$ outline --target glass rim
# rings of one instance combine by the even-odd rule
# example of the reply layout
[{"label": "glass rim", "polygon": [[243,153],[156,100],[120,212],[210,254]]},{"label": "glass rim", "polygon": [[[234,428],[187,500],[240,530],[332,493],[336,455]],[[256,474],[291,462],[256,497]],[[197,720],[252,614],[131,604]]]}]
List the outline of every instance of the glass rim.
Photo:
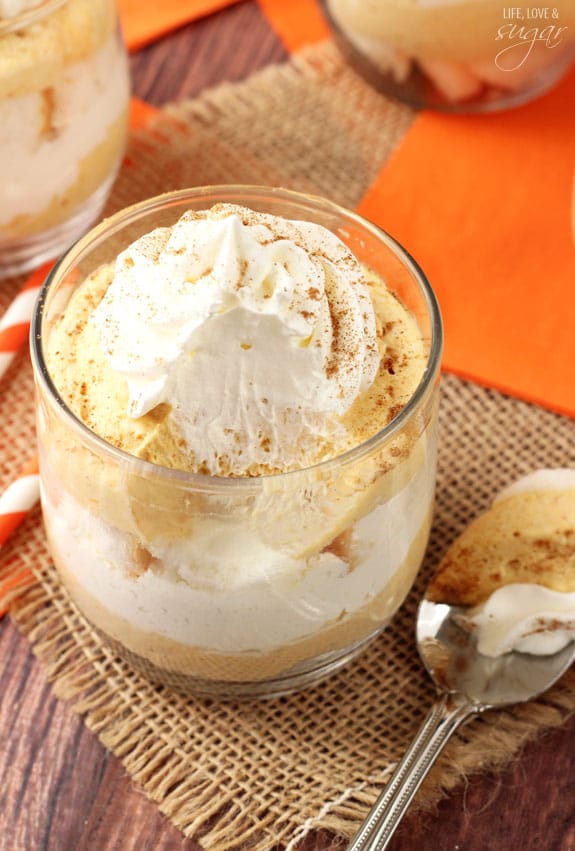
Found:
[{"label": "glass rim", "polygon": [[0,37],[6,34],[17,31],[40,20],[68,2],[70,0],[44,0],[32,7],[23,11],[17,15],[0,20]]},{"label": "glass rim", "polygon": [[[47,275],[35,303],[30,328],[30,350],[35,379],[51,401],[83,440],[118,464],[129,465],[132,472],[169,478],[200,490],[249,488],[258,489],[261,481],[276,481],[312,472],[341,468],[364,458],[393,437],[423,404],[435,385],[440,368],[443,345],[443,325],[437,298],[422,269],[401,244],[381,228],[359,214],[321,196],[282,188],[244,184],[221,184],[176,190],[152,197],[124,208],[97,224],[71,246],[59,259]],[[57,390],[46,364],[43,351],[42,322],[46,298],[52,286],[87,253],[107,237],[155,210],[179,205],[187,199],[191,201],[212,196],[211,202],[235,202],[234,195],[242,196],[247,206],[250,200],[276,199],[331,212],[356,223],[386,245],[411,273],[420,288],[430,320],[430,346],[423,374],[413,394],[398,414],[387,424],[365,440],[342,453],[308,466],[260,476],[216,476],[166,467],[133,455],[111,444],[91,429],[70,409]]]}]

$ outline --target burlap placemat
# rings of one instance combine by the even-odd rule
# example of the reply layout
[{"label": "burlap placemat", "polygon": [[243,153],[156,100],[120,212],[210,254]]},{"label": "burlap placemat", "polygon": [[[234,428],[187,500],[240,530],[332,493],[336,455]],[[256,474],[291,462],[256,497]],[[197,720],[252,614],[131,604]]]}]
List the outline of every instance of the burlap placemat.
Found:
[{"label": "burlap placemat", "polygon": [[[46,549],[38,511],[31,517],[2,554],[0,581],[23,566],[32,570],[34,585],[10,591],[11,615],[46,668],[56,695],[69,701],[72,708],[123,763],[132,777],[186,835],[198,837],[205,849],[294,849],[308,832],[320,827],[350,837],[414,734],[434,695],[415,652],[413,636],[415,606],[430,571],[450,541],[505,483],[539,466],[575,465],[574,424],[569,420],[448,376],[443,379],[437,510],[427,558],[415,589],[393,624],[369,650],[340,674],[304,694],[267,702],[230,703],[184,698],[148,684],[106,649],[63,594]],[[169,106],[151,127],[135,135],[108,210],[171,188],[219,182],[273,183],[320,193],[353,207],[414,117],[410,109],[384,100],[347,69],[329,43],[296,56],[288,65],[269,68],[242,84],[220,87],[196,101]],[[540,729],[561,724],[575,708],[575,674],[573,670],[541,700],[508,711],[486,714],[459,733],[426,783],[416,805],[427,806],[473,771],[506,763]],[[2,477],[8,482],[33,450],[32,376],[24,355],[14,366],[3,391],[0,436],[3,448]],[[3,286],[0,301],[7,302],[19,283],[16,279]]]}]

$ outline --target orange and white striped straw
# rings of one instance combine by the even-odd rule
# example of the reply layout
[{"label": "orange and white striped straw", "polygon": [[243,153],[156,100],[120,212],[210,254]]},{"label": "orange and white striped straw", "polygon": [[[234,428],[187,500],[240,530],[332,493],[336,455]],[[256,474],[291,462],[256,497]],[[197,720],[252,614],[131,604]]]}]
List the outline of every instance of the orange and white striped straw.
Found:
[{"label": "orange and white striped straw", "polygon": [[18,294],[9,306],[0,321],[0,378],[4,375],[18,351],[27,343],[33,308],[37,297],[45,278],[53,264],[48,262],[31,274]]},{"label": "orange and white striped straw", "polygon": [[[24,467],[0,497],[0,550],[13,533],[22,523],[36,503],[39,497],[39,479],[37,458],[33,457]],[[32,584],[34,580],[31,571],[21,566],[17,570],[12,569],[8,576],[0,581],[0,618],[5,614],[13,598],[19,596],[23,589]]]},{"label": "orange and white striped straw", "polygon": [[21,524],[39,499],[40,489],[38,470],[38,459],[34,455],[22,469],[14,480],[0,496],[0,548],[6,543],[12,534]]},{"label": "orange and white striped straw", "polygon": [[[40,267],[31,274],[16,297],[11,303],[0,321],[0,379],[5,374],[18,351],[27,343],[34,304],[45,278],[53,264],[47,263]],[[4,546],[10,537],[26,518],[39,499],[40,489],[37,457],[33,456],[0,496],[0,549]],[[0,599],[7,603],[10,592],[14,593],[25,584],[32,581],[29,571],[19,571],[0,582]],[[0,618],[6,611],[0,610]]]}]

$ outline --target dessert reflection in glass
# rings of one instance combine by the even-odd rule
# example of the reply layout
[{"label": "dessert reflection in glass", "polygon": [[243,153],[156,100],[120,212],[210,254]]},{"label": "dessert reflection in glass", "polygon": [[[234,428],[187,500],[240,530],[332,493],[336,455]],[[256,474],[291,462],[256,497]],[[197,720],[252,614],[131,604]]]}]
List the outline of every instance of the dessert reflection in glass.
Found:
[{"label": "dessert reflection in glass", "polygon": [[130,662],[156,680],[188,691],[225,695],[270,695],[288,692],[323,678],[353,657],[383,629],[407,595],[423,557],[430,526],[435,478],[437,379],[441,349],[441,325],[436,301],[419,268],[390,237],[362,218],[327,201],[282,190],[253,187],[209,187],[162,195],[112,216],[76,244],[50,276],[37,307],[32,334],[44,520],[52,553],[66,588],[87,618]]},{"label": "dessert reflection in glass", "polygon": [[551,7],[537,7],[524,1],[508,7],[497,0],[379,0],[373,3],[362,0],[323,0],[326,14],[344,51],[358,70],[379,89],[417,107],[428,107],[450,111],[483,111],[507,108],[533,99],[549,89],[564,75],[575,57],[575,4],[570,0],[560,0]]},{"label": "dessert reflection in glass", "polygon": [[116,5],[112,0],[0,0],[0,277],[24,271],[59,254],[93,223],[102,209],[118,169],[126,141],[129,98],[129,79],[125,49],[119,32]]}]

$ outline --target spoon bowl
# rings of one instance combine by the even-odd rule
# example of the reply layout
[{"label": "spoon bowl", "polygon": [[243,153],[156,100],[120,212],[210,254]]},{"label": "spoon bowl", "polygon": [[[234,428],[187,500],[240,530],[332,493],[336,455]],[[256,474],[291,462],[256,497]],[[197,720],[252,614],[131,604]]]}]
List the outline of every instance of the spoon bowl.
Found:
[{"label": "spoon bowl", "polygon": [[461,616],[466,612],[464,608],[433,602],[424,597],[418,609],[416,631],[418,649],[423,662],[438,690],[438,697],[409,748],[357,834],[348,847],[348,851],[385,851],[401,819],[427,774],[452,734],[465,721],[484,710],[522,703],[537,697],[553,685],[575,660],[575,640],[553,655],[536,655],[513,651],[498,657],[487,657],[478,652],[476,634],[460,625]]},{"label": "spoon bowl", "polygon": [[525,702],[534,698],[552,686],[568,668],[573,660],[575,651],[575,643],[571,642],[560,651],[552,655],[539,655],[517,652],[510,652],[498,657],[484,656],[478,652],[476,634],[458,625],[459,618],[466,612],[464,608],[433,602],[424,598],[419,605],[416,628],[417,646],[424,665],[440,691],[457,694],[467,699],[478,711]]}]

